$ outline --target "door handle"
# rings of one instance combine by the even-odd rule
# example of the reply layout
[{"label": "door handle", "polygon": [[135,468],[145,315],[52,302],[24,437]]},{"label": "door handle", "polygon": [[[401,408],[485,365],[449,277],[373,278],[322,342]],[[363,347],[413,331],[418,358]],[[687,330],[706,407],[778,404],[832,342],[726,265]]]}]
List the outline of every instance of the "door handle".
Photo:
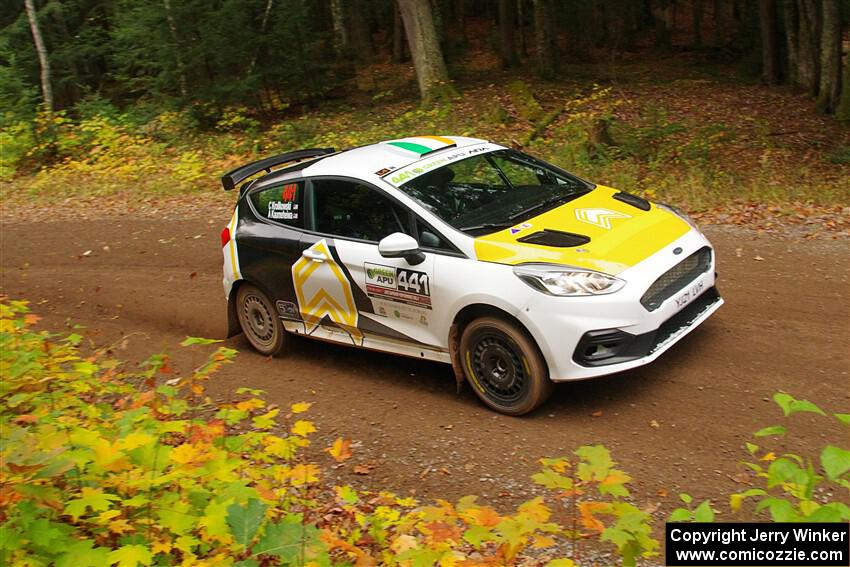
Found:
[{"label": "door handle", "polygon": [[303,257],[313,261],[321,263],[327,260],[327,256],[320,252],[314,251],[307,249],[302,252]]}]

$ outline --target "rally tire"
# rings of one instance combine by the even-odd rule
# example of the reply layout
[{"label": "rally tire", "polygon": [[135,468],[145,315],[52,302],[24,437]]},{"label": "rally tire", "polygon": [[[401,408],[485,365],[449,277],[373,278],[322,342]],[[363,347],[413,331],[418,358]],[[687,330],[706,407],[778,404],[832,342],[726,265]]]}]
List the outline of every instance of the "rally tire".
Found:
[{"label": "rally tire", "polygon": [[531,412],[547,400],[553,389],[553,383],[549,380],[548,368],[542,355],[531,337],[521,328],[515,324],[497,317],[481,317],[470,322],[464,329],[460,339],[459,352],[464,374],[473,391],[489,407],[501,413],[518,416]]},{"label": "rally tire", "polygon": [[254,286],[249,284],[244,284],[237,289],[236,306],[237,315],[241,329],[245,336],[254,349],[266,356],[277,356],[281,354],[286,342],[286,334],[279,317],[272,303],[264,293]]}]

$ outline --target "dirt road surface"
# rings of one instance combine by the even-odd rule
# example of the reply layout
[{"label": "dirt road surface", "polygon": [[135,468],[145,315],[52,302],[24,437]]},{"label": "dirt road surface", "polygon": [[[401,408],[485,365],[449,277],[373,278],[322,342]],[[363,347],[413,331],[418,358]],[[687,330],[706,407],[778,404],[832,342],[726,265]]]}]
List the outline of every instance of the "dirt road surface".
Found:
[{"label": "dirt road surface", "polygon": [[[529,478],[540,457],[565,455],[581,444],[603,443],[634,478],[635,501],[665,514],[676,504],[677,491],[686,491],[698,498],[713,497],[716,509],[728,511],[727,493],[745,489],[748,478],[739,463],[746,455],[743,445],[757,429],[780,422],[781,413],[770,397],[781,389],[835,411],[850,411],[848,322],[850,318],[850,247],[847,240],[809,240],[760,235],[740,229],[720,227],[706,230],[718,248],[720,289],[728,303],[709,321],[651,365],[604,379],[560,385],[547,405],[526,418],[508,418],[484,409],[467,387],[458,395],[449,366],[298,339],[287,357],[271,361],[252,352],[241,335],[226,342],[242,351],[235,362],[216,376],[211,387],[215,398],[224,399],[240,385],[264,389],[271,403],[314,402],[310,415],[320,429],[315,452],[343,433],[354,440],[355,457],[333,473],[346,482],[431,498],[479,494],[504,507],[529,497],[534,488]],[[206,353],[177,346],[185,336],[222,337],[225,317],[217,220],[91,220],[2,225],[2,294],[31,300],[46,329],[62,330],[70,323],[84,324],[96,345],[114,344],[118,357],[135,363],[163,350],[171,351],[177,371],[189,371]],[[815,453],[828,440],[847,435],[824,419],[803,413],[790,418],[795,450],[808,447]],[[374,466],[369,475],[355,475],[352,468],[359,463]]]}]

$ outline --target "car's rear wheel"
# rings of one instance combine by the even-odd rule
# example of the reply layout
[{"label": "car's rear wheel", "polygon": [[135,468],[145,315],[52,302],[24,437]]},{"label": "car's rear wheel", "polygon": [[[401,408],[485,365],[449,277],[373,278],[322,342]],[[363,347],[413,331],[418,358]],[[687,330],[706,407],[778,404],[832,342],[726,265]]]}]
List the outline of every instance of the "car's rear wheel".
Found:
[{"label": "car's rear wheel", "polygon": [[255,286],[248,284],[244,284],[237,290],[237,313],[240,325],[244,334],[253,347],[262,354],[268,356],[275,356],[280,354],[284,347],[286,338],[284,329],[271,301]]},{"label": "car's rear wheel", "polygon": [[460,354],[464,373],[473,390],[486,405],[499,412],[517,416],[530,412],[547,400],[554,386],[549,379],[546,363],[533,340],[524,330],[512,323],[496,317],[481,317],[470,322],[463,331],[460,342]]}]

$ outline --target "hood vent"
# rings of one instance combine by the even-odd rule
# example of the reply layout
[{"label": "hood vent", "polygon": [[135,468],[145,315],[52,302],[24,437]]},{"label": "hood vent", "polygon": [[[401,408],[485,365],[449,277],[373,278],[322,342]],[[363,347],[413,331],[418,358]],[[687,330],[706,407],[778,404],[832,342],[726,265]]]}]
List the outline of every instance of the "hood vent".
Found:
[{"label": "hood vent", "polygon": [[588,236],[573,233],[547,229],[520,238],[516,240],[519,242],[554,247],[573,247],[587,244],[591,240]]},{"label": "hood vent", "polygon": [[614,195],[613,198],[617,200],[625,203],[644,211],[649,211],[651,207],[650,202],[642,197],[621,191]]}]

